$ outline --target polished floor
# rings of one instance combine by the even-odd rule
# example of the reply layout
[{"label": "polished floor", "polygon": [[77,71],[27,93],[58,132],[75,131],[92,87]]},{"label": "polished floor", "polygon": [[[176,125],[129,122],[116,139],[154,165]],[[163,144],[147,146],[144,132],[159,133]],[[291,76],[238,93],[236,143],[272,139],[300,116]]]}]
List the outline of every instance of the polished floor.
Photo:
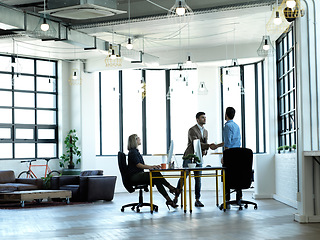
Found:
[{"label": "polished floor", "polygon": [[[148,207],[142,208],[140,213],[133,212],[130,208],[121,213],[120,209],[123,204],[136,201],[138,197],[136,193],[116,193],[113,202],[97,202],[90,204],[86,204],[25,209],[0,209],[0,240],[57,239],[61,240],[104,239],[110,240],[115,239],[189,239],[212,239],[227,240],[232,239],[243,240],[260,240],[264,239],[291,240],[320,240],[320,224],[300,224],[294,221],[293,215],[297,210],[274,200],[255,200],[258,204],[258,210],[254,210],[252,206],[241,211],[236,208],[232,208],[225,212],[219,210],[215,205],[214,192],[208,191],[202,191],[204,208],[194,208],[192,214],[183,212],[181,208],[168,210],[163,199],[158,193],[154,193],[154,200],[159,206],[159,212],[150,215]],[[249,200],[251,193],[246,191],[244,198]],[[144,200],[150,199],[147,192]]]}]

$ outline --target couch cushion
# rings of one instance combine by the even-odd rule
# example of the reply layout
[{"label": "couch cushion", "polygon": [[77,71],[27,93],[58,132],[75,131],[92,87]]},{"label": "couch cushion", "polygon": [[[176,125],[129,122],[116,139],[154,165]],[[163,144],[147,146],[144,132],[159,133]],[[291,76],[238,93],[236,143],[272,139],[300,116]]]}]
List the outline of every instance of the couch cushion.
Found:
[{"label": "couch cushion", "polygon": [[17,191],[32,190],[36,190],[39,188],[35,185],[30,184],[18,183],[9,183],[6,185],[11,186],[18,188],[16,189]]},{"label": "couch cushion", "polygon": [[14,171],[10,170],[4,170],[0,171],[0,183],[2,183],[15,182],[15,178]]},{"label": "couch cushion", "polygon": [[17,190],[17,187],[7,184],[0,184],[0,192],[9,192]]},{"label": "couch cushion", "polygon": [[103,175],[103,170],[85,170],[87,171],[82,171],[80,174],[80,176],[90,176],[99,175]]}]

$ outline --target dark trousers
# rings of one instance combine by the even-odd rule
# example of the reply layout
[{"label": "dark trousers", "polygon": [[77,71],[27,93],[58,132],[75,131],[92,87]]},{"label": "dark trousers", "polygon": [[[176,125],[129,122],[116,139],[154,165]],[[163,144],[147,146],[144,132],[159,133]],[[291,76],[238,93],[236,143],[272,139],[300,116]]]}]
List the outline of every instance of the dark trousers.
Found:
[{"label": "dark trousers", "polygon": [[[137,184],[150,184],[150,173],[148,172],[139,172],[141,173],[134,174],[131,178],[132,183]],[[165,178],[154,178],[152,179],[153,185],[156,185],[157,190],[166,198],[168,195],[164,187],[165,186],[169,188],[170,184],[171,183],[167,182]],[[155,172],[154,171],[153,176],[158,177],[162,177],[162,174],[159,172]]]}]

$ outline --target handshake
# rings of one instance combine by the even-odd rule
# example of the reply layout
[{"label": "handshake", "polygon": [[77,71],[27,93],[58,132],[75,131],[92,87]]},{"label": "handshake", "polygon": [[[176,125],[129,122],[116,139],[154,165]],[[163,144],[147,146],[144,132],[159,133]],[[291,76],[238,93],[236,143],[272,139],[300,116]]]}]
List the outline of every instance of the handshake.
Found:
[{"label": "handshake", "polygon": [[214,150],[220,147],[223,147],[224,146],[224,142],[218,144],[212,143],[210,144],[209,147],[211,150]]}]

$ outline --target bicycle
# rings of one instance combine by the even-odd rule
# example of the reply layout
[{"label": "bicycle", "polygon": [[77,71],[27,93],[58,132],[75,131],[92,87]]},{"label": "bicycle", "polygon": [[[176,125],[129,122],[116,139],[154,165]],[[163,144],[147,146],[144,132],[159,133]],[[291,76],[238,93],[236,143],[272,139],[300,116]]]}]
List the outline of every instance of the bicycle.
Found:
[{"label": "bicycle", "polygon": [[48,176],[49,177],[62,175],[61,174],[59,171],[55,170],[51,170],[48,164],[48,162],[52,159],[48,158],[47,158],[42,159],[46,161],[46,164],[33,164],[32,166],[32,162],[38,161],[36,160],[38,159],[24,160],[20,162],[23,163],[27,162],[29,163],[28,170],[26,171],[22,171],[18,176],[18,178],[38,178],[37,176],[32,170],[33,167],[45,167],[44,179],[45,178]]}]

